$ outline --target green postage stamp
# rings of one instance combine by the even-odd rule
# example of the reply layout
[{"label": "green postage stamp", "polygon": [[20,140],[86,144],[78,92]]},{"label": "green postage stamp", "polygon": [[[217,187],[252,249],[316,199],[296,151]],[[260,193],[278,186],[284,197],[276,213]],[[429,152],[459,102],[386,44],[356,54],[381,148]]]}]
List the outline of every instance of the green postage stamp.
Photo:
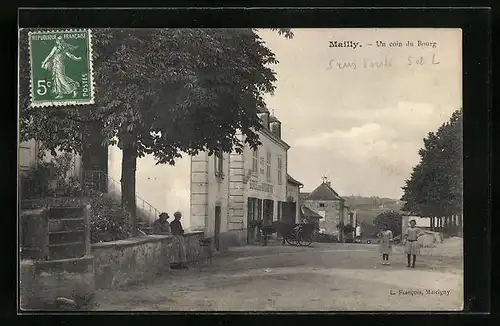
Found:
[{"label": "green postage stamp", "polygon": [[91,29],[55,29],[44,31],[29,32],[29,38],[31,73],[31,105],[35,107],[73,105],[85,105],[94,103],[94,95]]}]

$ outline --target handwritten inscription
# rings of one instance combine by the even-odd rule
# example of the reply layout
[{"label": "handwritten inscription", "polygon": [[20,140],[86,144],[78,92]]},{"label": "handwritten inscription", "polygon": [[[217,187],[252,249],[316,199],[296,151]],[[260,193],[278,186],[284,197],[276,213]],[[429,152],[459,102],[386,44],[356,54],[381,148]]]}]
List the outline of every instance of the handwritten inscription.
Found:
[{"label": "handwritten inscription", "polygon": [[260,184],[255,181],[250,181],[250,185],[249,183],[250,189],[251,189],[264,192],[273,193],[273,185],[269,184],[263,183]]},{"label": "handwritten inscription", "polygon": [[359,60],[350,60],[330,59],[330,60],[326,69],[329,70],[335,69],[336,70],[349,70],[353,71],[359,69],[373,69],[371,70],[390,68],[394,66],[400,66],[404,65],[409,66],[435,66],[440,64],[440,61],[436,53],[429,55],[411,55],[404,58],[387,56],[375,58],[366,58]]}]

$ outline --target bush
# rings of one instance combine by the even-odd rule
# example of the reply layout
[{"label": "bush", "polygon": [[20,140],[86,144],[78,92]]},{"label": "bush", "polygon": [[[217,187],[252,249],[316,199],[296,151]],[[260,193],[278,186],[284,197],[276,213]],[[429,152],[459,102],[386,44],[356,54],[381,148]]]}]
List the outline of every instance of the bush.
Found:
[{"label": "bush", "polygon": [[131,218],[129,213],[120,206],[122,205],[104,194],[96,193],[91,196],[92,215],[90,224],[91,230],[91,243],[113,241],[125,239],[130,237],[132,228]]},{"label": "bush", "polygon": [[53,193],[53,189],[51,189],[51,180],[53,179],[55,172],[55,164],[52,162],[40,162],[37,166],[33,166],[27,171],[21,173],[20,178],[20,195],[21,199],[34,199],[52,195]]},{"label": "bush", "polygon": [[36,166],[32,166],[29,170],[22,173],[20,177],[20,193],[21,199],[33,199],[54,196],[54,195],[63,197],[72,196],[81,196],[81,187],[78,178],[73,176],[68,178],[67,176],[73,165],[73,156],[69,153],[64,153],[53,158],[50,162],[39,160]]}]

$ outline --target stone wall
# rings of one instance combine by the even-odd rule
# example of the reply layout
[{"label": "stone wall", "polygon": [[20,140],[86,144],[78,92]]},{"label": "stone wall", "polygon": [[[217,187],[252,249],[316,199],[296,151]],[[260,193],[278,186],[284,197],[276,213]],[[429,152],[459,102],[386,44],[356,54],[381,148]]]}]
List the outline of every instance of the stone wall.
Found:
[{"label": "stone wall", "polygon": [[[202,248],[199,241],[204,238],[204,233],[201,231],[195,231],[193,232],[186,232],[183,237],[186,254],[186,258],[188,262],[192,262],[193,260],[198,258],[203,249]],[[176,264],[180,263],[180,248],[179,250],[180,243],[174,239],[171,248],[172,248],[170,258],[170,264]]]},{"label": "stone wall", "polygon": [[168,235],[148,235],[150,236],[139,237],[116,241],[99,243],[92,244],[92,251],[95,258],[95,276],[96,288],[113,288],[122,287],[127,285],[145,281],[153,278],[157,275],[170,269],[170,258],[172,251],[173,237]]},{"label": "stone wall", "polygon": [[[146,236],[110,242],[92,244],[92,251],[95,258],[95,276],[96,288],[119,288],[132,284],[142,282],[146,282],[153,279],[158,275],[169,271],[172,264],[176,264],[180,262],[179,243],[172,235],[150,235]],[[186,250],[186,257],[188,262],[191,262],[198,257],[202,249],[199,242],[204,236],[204,232],[190,232],[183,235],[183,244]]]},{"label": "stone wall", "polygon": [[91,303],[95,288],[93,256],[83,256],[85,257],[67,259],[42,261],[26,260],[22,260],[20,266],[20,302],[22,310],[30,310],[57,309],[56,299],[61,297],[76,301],[77,309],[84,309],[87,304]]},{"label": "stone wall", "polygon": [[[319,221],[319,227],[325,229],[327,234],[338,234],[337,225],[340,223],[342,215],[342,209],[340,201],[319,201],[305,200],[304,205],[315,212],[321,215],[320,211],[324,211],[325,217]],[[321,203],[324,207],[319,207]]]},{"label": "stone wall", "polygon": [[[161,274],[169,271],[171,264],[179,263],[179,242],[171,235],[150,235],[139,237],[110,242],[92,244],[92,254],[79,258],[43,261],[29,260],[22,260],[20,266],[20,298],[22,310],[39,310],[56,308],[56,298],[62,297],[76,301],[77,309],[85,309],[86,305],[91,303],[95,289],[108,288],[119,288],[136,283],[149,281]],[[186,257],[189,263],[198,258],[202,258],[205,254],[199,240],[204,237],[204,232],[190,232],[183,235],[183,241],[186,251]],[[235,234],[231,238],[237,239],[239,235]]]}]

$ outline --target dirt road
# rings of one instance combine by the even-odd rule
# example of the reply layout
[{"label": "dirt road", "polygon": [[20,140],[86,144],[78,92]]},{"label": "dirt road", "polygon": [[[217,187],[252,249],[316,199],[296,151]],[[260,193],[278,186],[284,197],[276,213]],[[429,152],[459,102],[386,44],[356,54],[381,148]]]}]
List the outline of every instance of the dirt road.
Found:
[{"label": "dirt road", "polygon": [[149,284],[132,286],[124,290],[102,290],[97,293],[97,310],[158,311],[288,311],[305,310],[338,311],[408,310],[417,311],[438,310],[462,310],[463,272],[461,255],[440,255],[438,247],[418,258],[416,269],[408,269],[401,248],[396,248],[390,266],[381,266],[376,245],[349,244],[315,244],[311,248],[272,245],[267,247],[251,246],[236,248],[214,260],[213,266],[173,271]]}]

